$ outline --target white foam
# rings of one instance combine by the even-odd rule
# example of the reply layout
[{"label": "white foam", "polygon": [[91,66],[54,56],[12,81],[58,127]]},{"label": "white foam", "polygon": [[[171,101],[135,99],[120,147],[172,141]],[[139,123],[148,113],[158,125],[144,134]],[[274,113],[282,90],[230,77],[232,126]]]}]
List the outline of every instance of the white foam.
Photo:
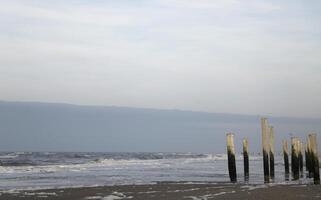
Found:
[{"label": "white foam", "polygon": [[144,192],[138,192],[138,194],[146,194],[159,193],[161,191],[148,191]]},{"label": "white foam", "polygon": [[[206,157],[194,158],[189,158],[183,159],[183,162],[186,163],[202,161],[227,161],[227,154],[206,154]],[[262,160],[262,156],[249,156],[249,160],[253,161]],[[236,160],[239,161],[243,161],[243,155],[237,154],[236,156]]]},{"label": "white foam", "polygon": [[39,192],[35,194],[39,195],[43,195],[52,196],[56,196],[58,195],[54,192]]},{"label": "white foam", "polygon": [[228,192],[224,191],[212,194],[210,194],[199,196],[187,196],[183,198],[191,198],[193,200],[206,200],[210,198],[211,199],[215,197],[216,196],[224,195],[226,194],[235,193],[234,189],[233,191]]},{"label": "white foam", "polygon": [[95,200],[99,199],[99,200],[103,198],[102,196],[92,196],[88,197],[85,197],[86,200]]},{"label": "white foam", "polygon": [[21,192],[19,190],[13,189],[8,189],[10,190],[2,191],[1,192],[3,193],[14,194],[18,194]]},{"label": "white foam", "polygon": [[168,193],[173,193],[182,192],[186,192],[200,190],[200,188],[191,188],[191,189],[177,190],[172,190],[166,192]]},{"label": "white foam", "polygon": [[243,185],[245,186],[241,186],[240,188],[245,189],[252,190],[266,188],[269,186],[265,185],[254,185],[256,186],[248,185]]},{"label": "white foam", "polygon": [[203,197],[190,196],[187,196],[183,198],[188,198],[194,200],[205,200],[201,198]]},{"label": "white foam", "polygon": [[13,155],[10,154],[6,155],[2,155],[1,154],[0,159],[10,159],[18,157],[18,155]]},{"label": "white foam", "polygon": [[134,197],[130,196],[127,196],[122,193],[118,192],[113,192],[112,194],[107,196],[102,199],[103,200],[113,200],[126,199],[130,199]]},{"label": "white foam", "polygon": [[24,195],[31,196],[33,196],[37,194],[33,192],[32,192],[24,192]]},{"label": "white foam", "polygon": [[105,197],[104,196],[103,200],[113,200],[122,199],[124,198],[117,196],[113,195],[109,195]]}]

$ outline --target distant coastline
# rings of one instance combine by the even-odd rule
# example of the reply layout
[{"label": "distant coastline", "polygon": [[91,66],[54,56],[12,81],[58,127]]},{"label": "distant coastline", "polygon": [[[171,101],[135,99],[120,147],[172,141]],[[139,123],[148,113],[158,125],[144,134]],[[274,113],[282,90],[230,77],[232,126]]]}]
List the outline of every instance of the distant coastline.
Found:
[{"label": "distant coastline", "polygon": [[[230,132],[236,133],[236,144],[243,137],[249,137],[249,152],[261,152],[260,145],[260,128],[259,124],[260,116],[248,115],[169,110],[132,108],[111,106],[79,106],[68,104],[25,102],[14,102],[0,101],[0,151],[46,151],[121,152],[206,152],[225,153],[225,133]],[[279,151],[282,138],[288,138],[290,134],[303,138],[309,132],[321,132],[321,119],[313,119],[281,117],[269,117],[270,121],[276,126],[276,150]],[[241,152],[241,148],[236,146],[237,152]]]}]

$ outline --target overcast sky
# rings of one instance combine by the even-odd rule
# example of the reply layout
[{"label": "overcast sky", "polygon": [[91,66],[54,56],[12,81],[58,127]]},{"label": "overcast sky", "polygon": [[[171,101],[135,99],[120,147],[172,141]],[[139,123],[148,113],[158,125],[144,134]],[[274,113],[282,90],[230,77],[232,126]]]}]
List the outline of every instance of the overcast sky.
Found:
[{"label": "overcast sky", "polygon": [[78,104],[128,106],[251,114],[263,114],[305,117],[321,117],[321,1],[313,1],[191,0],[114,0],[109,1],[91,0],[1,0],[0,15],[0,99],[12,101],[29,101],[62,102]]}]

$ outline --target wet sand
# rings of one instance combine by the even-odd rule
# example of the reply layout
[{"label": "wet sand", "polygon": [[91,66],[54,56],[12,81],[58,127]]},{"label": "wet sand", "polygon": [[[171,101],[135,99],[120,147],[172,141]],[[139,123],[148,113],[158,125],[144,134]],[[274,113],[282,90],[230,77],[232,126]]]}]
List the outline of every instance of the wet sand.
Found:
[{"label": "wet sand", "polygon": [[0,199],[7,200],[34,199],[71,200],[95,200],[137,199],[142,200],[172,200],[187,199],[196,200],[219,199],[235,199],[239,200],[244,199],[262,200],[275,199],[289,200],[304,199],[321,199],[321,187],[313,185],[249,185],[221,183],[217,184],[213,183],[204,184],[186,183],[157,183],[159,184],[143,185],[132,185],[112,186],[92,187],[76,188],[54,189],[30,191],[12,191],[5,193],[1,192]]}]

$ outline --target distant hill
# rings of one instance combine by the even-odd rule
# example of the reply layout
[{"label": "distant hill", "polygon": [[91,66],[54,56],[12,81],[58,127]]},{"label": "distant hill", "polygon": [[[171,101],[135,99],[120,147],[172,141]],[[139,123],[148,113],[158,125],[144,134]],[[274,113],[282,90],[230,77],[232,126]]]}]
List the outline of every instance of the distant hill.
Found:
[{"label": "distant hill", "polygon": [[[260,116],[184,111],[135,108],[107,106],[80,106],[67,104],[24,102],[10,102],[0,101],[0,151],[106,151],[111,152],[134,151],[187,152],[214,152],[221,153],[226,151],[225,136],[227,132],[235,133],[237,151],[241,151],[241,137],[248,137],[250,150],[256,152],[260,151],[261,140],[260,123]],[[277,141],[275,146],[280,149],[280,139],[289,138],[289,133],[305,138],[308,132],[321,133],[321,119],[308,119],[277,117],[269,117],[269,121],[275,128]]]}]

